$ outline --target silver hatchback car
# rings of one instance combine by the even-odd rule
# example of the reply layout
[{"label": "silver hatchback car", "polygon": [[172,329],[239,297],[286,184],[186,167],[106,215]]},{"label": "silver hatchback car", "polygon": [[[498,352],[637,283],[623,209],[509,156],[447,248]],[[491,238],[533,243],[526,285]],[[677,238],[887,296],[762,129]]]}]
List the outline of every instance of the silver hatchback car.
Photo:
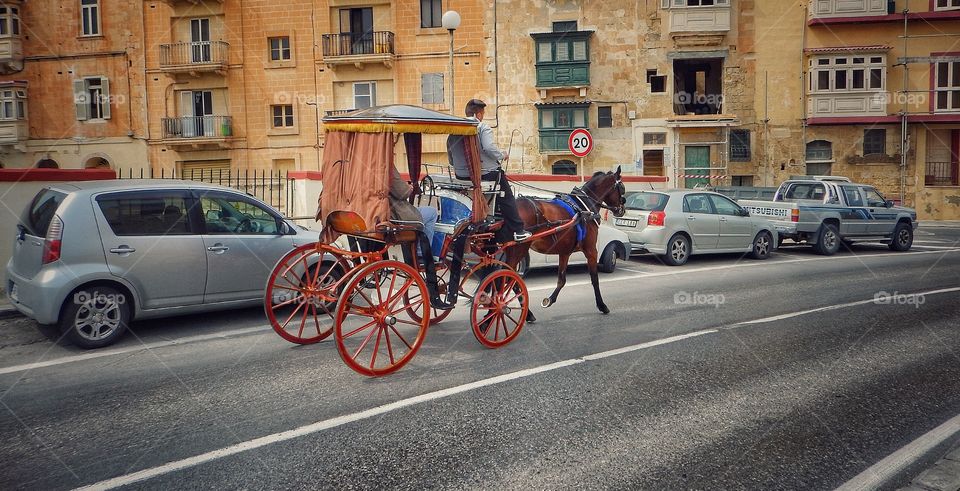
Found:
[{"label": "silver hatchback car", "polygon": [[40,191],[24,212],[19,223],[12,257],[6,267],[6,291],[15,308],[42,324],[58,324],[75,344],[88,348],[105,346],[118,340],[131,320],[260,305],[267,279],[277,260],[296,246],[318,240],[318,233],[291,223],[264,202],[230,188],[187,181],[161,180],[120,180],[56,184]]},{"label": "silver hatchback car", "polygon": [[667,190],[628,193],[625,205],[627,212],[624,217],[614,218],[614,225],[629,236],[633,252],[650,252],[662,256],[665,263],[675,266],[685,264],[691,255],[711,253],[749,253],[754,259],[766,259],[776,248],[778,237],[773,224],[767,219],[750,216],[749,212],[727,197],[717,193],[697,190]]}]

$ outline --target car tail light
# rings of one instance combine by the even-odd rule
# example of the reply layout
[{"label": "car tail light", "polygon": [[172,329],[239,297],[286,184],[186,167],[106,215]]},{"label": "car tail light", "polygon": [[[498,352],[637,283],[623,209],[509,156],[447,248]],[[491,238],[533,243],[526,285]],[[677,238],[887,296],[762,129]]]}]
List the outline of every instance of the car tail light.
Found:
[{"label": "car tail light", "polygon": [[63,226],[63,222],[56,214],[51,221],[45,238],[43,247],[42,264],[47,264],[59,260],[61,255],[61,250]]},{"label": "car tail light", "polygon": [[665,220],[666,215],[664,211],[652,211],[648,216],[647,225],[652,226],[664,226]]},{"label": "car tail light", "polygon": [[791,210],[791,222],[795,222],[793,223],[799,222],[800,210],[795,208]]}]

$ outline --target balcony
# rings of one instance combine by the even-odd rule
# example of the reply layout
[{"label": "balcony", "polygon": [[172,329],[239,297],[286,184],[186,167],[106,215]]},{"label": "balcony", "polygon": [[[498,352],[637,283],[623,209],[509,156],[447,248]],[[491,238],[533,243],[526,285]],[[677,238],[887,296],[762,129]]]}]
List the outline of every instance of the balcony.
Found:
[{"label": "balcony", "polygon": [[924,180],[925,186],[956,186],[960,185],[960,180],[958,180],[958,168],[957,164],[950,162],[927,162]]},{"label": "balcony", "polygon": [[365,33],[322,34],[322,49],[324,61],[329,67],[334,68],[339,65],[354,65],[360,69],[364,63],[381,63],[391,68],[396,56],[394,38],[394,33],[387,31],[377,31]]},{"label": "balcony", "polygon": [[229,148],[229,141],[233,135],[231,116],[209,115],[211,116],[186,116],[162,118],[163,140],[167,145],[198,149],[202,147],[211,146],[223,148]]},{"label": "balcony", "polygon": [[223,41],[205,41],[201,42],[186,42],[160,45],[160,67],[163,71],[176,74],[185,73],[195,76],[207,72],[212,72],[224,75],[227,69],[229,44]]},{"label": "balcony", "polygon": [[833,18],[856,17],[870,17],[883,16],[896,13],[895,0],[813,0],[810,4],[810,14],[811,18]]},{"label": "balcony", "polygon": [[808,95],[808,118],[821,118],[887,116],[887,101],[888,97],[885,92],[871,91],[865,92],[821,93],[812,93]]},{"label": "balcony", "polygon": [[27,120],[0,120],[0,146],[10,145],[19,146],[28,139],[29,135],[28,124]]},{"label": "balcony", "polygon": [[670,34],[683,33],[724,32],[731,30],[731,10],[729,6],[718,6],[714,7],[692,7],[671,9],[669,13]]},{"label": "balcony", "polygon": [[356,110],[357,109],[342,109],[340,110],[329,110],[325,111],[325,115],[328,116],[338,116],[347,114]]},{"label": "balcony", "polygon": [[18,72],[23,69],[23,55],[21,39],[17,36],[0,38],[0,74],[10,74]]}]

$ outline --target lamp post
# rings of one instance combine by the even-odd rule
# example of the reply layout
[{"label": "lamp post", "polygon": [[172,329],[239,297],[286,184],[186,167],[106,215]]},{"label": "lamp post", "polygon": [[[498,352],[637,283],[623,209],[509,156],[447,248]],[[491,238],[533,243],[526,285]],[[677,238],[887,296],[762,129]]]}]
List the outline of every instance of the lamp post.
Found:
[{"label": "lamp post", "polygon": [[461,18],[458,12],[451,10],[446,12],[442,15],[441,22],[442,27],[448,30],[449,34],[449,55],[450,87],[450,110],[452,115],[455,114],[454,105],[455,105],[454,90],[454,32],[459,26],[461,22]]}]

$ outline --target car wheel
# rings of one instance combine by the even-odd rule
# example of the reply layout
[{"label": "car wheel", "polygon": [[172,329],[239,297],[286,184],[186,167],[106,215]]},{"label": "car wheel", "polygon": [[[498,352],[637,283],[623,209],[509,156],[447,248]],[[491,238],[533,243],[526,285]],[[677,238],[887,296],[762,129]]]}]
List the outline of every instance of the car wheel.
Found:
[{"label": "car wheel", "polygon": [[612,243],[607,245],[599,260],[599,270],[604,273],[613,273],[616,269],[618,257],[617,249],[615,244]]},{"label": "car wheel", "polygon": [[761,231],[755,238],[752,245],[751,256],[753,259],[762,260],[769,258],[773,247],[773,240],[771,234],[765,231]]},{"label": "car wheel", "polygon": [[125,295],[115,288],[104,286],[91,286],[75,291],[66,301],[60,317],[60,328],[75,345],[89,349],[104,347],[116,342],[126,330],[130,319],[130,306]]},{"label": "car wheel", "polygon": [[523,258],[522,257],[517,265],[516,271],[522,278],[526,278],[529,272],[530,266],[530,259],[529,254],[525,254]]},{"label": "car wheel", "polygon": [[678,233],[671,237],[667,244],[667,254],[663,256],[664,260],[668,265],[675,266],[679,266],[685,264],[689,259],[691,247],[690,240],[685,236]]},{"label": "car wheel", "polygon": [[814,247],[816,252],[820,254],[829,256],[837,253],[841,246],[842,240],[836,226],[829,223],[825,223],[820,226],[817,243]]},{"label": "car wheel", "polygon": [[912,225],[906,222],[899,222],[895,228],[888,247],[892,250],[901,252],[909,250],[912,246],[914,235]]}]

